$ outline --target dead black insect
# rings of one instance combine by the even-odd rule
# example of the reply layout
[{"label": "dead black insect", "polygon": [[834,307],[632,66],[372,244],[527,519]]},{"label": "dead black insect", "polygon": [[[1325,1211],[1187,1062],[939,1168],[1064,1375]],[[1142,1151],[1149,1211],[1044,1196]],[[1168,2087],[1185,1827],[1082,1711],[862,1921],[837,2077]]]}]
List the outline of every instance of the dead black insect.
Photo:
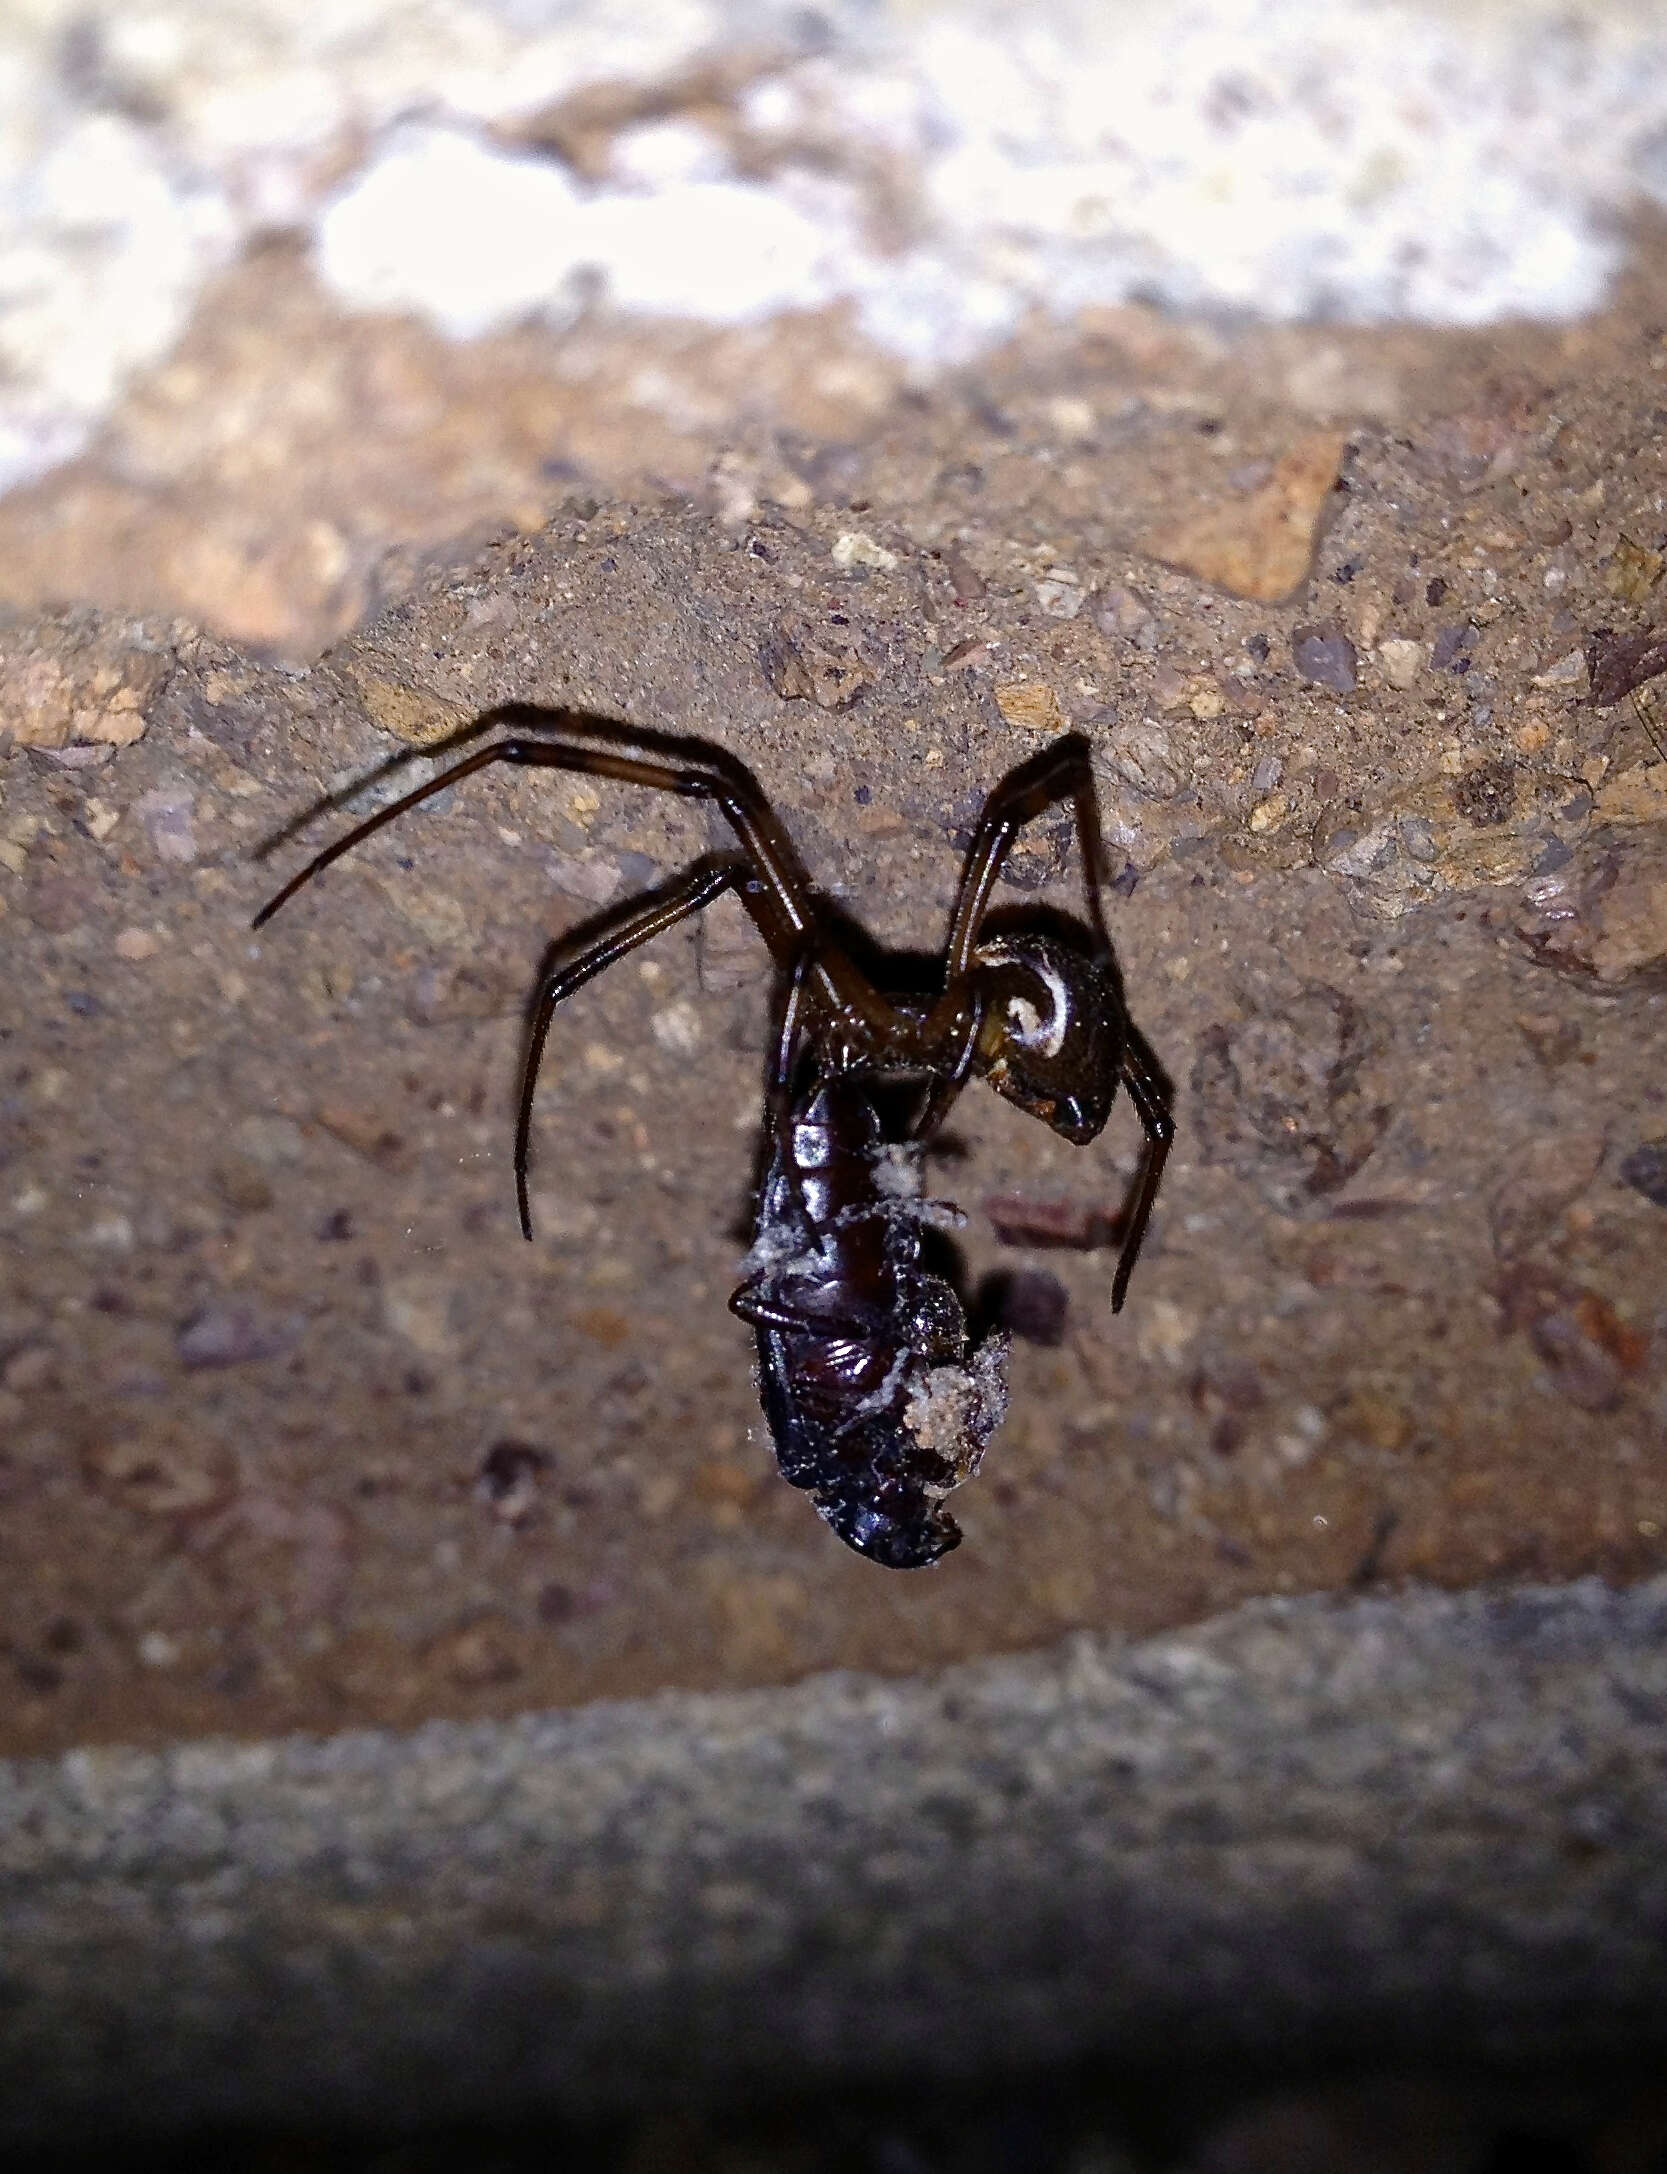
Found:
[{"label": "dead black insect", "polygon": [[[922,1198],[922,1151],[973,1076],[1076,1145],[1092,1141],[1106,1124],[1119,1084],[1127,1088],[1147,1143],[1122,1220],[1111,1307],[1120,1310],[1172,1141],[1171,1086],[1128,1015],[1103,909],[1102,847],[1087,740],[1067,734],[1007,774],[989,795],[969,847],[936,985],[880,989],[840,942],[786,832],[749,770],[721,749],[584,715],[511,704],[484,717],[475,730],[507,730],[354,827],[308,862],[255,916],[258,929],[314,875],[400,815],[493,762],[582,773],[716,803],[741,849],[701,857],[674,879],[561,939],[547,957],[530,1004],[514,1149],[522,1233],[531,1236],[527,1178],[534,1086],[555,1007],[604,968],[731,890],[745,906],[783,976],[767,1079],[764,1167],[745,1278],[730,1305],[757,1329],[761,1397],[781,1471],[850,1547],[888,1568],[925,1567],[961,1538],[943,1499],[974,1472],[1006,1406],[1003,1335],[973,1345],[961,1298],[925,1261],[930,1229],[959,1215]],[[991,922],[990,898],[1020,828],[1061,802],[1073,807],[1089,912],[1087,932],[1059,921]]]}]

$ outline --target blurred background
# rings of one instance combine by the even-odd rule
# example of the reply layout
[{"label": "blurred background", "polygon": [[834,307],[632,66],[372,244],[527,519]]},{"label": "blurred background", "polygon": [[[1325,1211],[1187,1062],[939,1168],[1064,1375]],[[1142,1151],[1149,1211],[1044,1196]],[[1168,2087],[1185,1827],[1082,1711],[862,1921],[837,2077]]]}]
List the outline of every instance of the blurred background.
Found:
[{"label": "blurred background", "polygon": [[[168,609],[282,655],[307,656],[399,587],[402,555],[541,520],[569,494],[700,495],[731,518],[762,497],[790,508],[852,486],[862,451],[912,394],[948,379],[1045,391],[1044,432],[1066,449],[1115,421],[1071,382],[1085,341],[1118,358],[1123,394],[1184,400],[1246,325],[1477,327],[1597,311],[1667,193],[1667,32],[1648,5],[1337,0],[1036,0],[1020,9],[971,1],[433,0],[99,6],[35,0],[0,20],[0,596],[17,605],[73,600]],[[1301,339],[1258,351],[1250,375],[1264,396],[1319,416],[1391,415],[1405,392],[1390,349]]]}]

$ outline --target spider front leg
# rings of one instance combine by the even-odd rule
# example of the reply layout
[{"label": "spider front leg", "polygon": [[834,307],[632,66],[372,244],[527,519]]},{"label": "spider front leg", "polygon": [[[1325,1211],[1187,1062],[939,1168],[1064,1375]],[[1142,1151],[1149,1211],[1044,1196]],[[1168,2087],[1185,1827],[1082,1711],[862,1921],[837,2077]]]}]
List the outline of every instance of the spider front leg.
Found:
[{"label": "spider front leg", "polygon": [[1112,1312],[1120,1312],[1156,1198],[1174,1135],[1171,1084],[1146,1042],[1125,1013],[1121,1077],[1143,1129],[1144,1148],[1134,1184],[1124,1210],[1122,1240],[1112,1288]]},{"label": "spider front leg", "polygon": [[978,933],[1003,865],[1022,826],[1066,798],[1073,802],[1091,925],[1098,943],[1109,956],[1111,945],[1103,907],[1103,848],[1088,740],[1080,734],[1065,735],[1008,773],[989,793],[967,855],[952,920],[946,956],[946,985],[951,987],[971,966]]},{"label": "spider front leg", "polygon": [[[945,1063],[927,1109],[935,1124],[972,1071],[979,1071],[999,1093],[1078,1145],[1094,1139],[1106,1123],[1119,1085],[1126,1087],[1145,1135],[1142,1157],[1125,1206],[1121,1249],[1112,1287],[1112,1311],[1120,1311],[1147,1226],[1173,1135],[1171,1084],[1129,1016],[1103,909],[1101,838],[1088,741],[1069,734],[1012,771],[991,792],[968,854],[950,931],[945,994],[935,1012],[946,1035],[971,1002],[979,1006],[953,1061]],[[1045,931],[1018,931],[983,940],[989,899],[1019,829],[1049,806],[1068,798],[1074,805],[1093,940],[1090,954]]]}]

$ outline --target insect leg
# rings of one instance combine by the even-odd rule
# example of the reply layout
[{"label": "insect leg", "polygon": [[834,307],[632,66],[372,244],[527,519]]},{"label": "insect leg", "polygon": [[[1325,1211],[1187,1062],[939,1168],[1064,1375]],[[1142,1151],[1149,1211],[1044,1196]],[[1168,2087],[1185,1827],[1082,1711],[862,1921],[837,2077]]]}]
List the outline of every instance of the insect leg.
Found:
[{"label": "insect leg", "polygon": [[546,955],[529,1009],[518,1105],[514,1158],[517,1204],[523,1237],[532,1237],[527,1181],[533,1102],[537,1078],[553,1013],[561,1002],[624,955],[708,905],[726,889],[741,889],[749,880],[749,863],[742,855],[703,857],[670,884],[630,902],[600,927],[594,922],[571,936],[558,939]]},{"label": "insect leg", "polygon": [[1112,1288],[1112,1311],[1120,1311],[1151,1213],[1174,1134],[1171,1085],[1147,1043],[1131,1023],[1126,1022],[1121,1076],[1144,1131],[1145,1145],[1125,1214],[1119,1257]]},{"label": "insect leg", "polygon": [[818,1245],[823,1235],[811,1216],[792,1148],[792,1088],[806,1032],[806,985],[816,957],[808,948],[795,959],[788,979],[766,1086],[765,1128],[791,1190],[808,1238]]}]

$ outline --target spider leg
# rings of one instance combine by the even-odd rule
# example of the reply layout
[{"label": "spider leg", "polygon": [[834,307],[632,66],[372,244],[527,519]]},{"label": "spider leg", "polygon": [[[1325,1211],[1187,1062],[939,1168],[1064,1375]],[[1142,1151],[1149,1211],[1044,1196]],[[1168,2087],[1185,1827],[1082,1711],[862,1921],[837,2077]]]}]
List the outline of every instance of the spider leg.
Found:
[{"label": "spider leg", "polygon": [[966,860],[954,910],[946,958],[946,987],[969,970],[980,926],[1000,872],[1019,830],[1050,806],[1067,799],[1073,800],[1091,922],[1098,943],[1107,956],[1112,949],[1103,906],[1103,852],[1088,740],[1078,733],[1061,737],[1010,772],[993,789],[986,802]]},{"label": "spider leg", "polygon": [[668,885],[632,901],[598,928],[596,922],[571,937],[559,938],[546,955],[529,1009],[519,1094],[514,1157],[517,1202],[522,1235],[532,1237],[527,1182],[534,1092],[552,1017],[557,1006],[588,981],[635,948],[707,906],[726,889],[744,890],[751,874],[748,860],[740,853],[699,859]]},{"label": "spider leg", "polygon": [[[814,950],[813,969],[854,1031],[880,1043],[902,1031],[899,1015],[840,948],[820,943],[820,914],[810,882],[790,839],[751,773],[734,757],[704,742],[630,726],[585,713],[509,703],[485,714],[469,733],[505,726],[518,729],[509,737],[475,750],[355,826],[314,856],[260,909],[251,925],[258,930],[306,883],[381,828],[470,775],[496,762],[598,776],[714,803],[729,822],[750,862],[754,881],[741,895],[779,967],[787,971],[807,944]],[[554,727],[650,750],[652,759],[548,735]]]},{"label": "spider leg", "polygon": [[1111,1304],[1114,1313],[1121,1310],[1132,1271],[1144,1237],[1174,1134],[1171,1085],[1143,1036],[1125,1019],[1121,1077],[1146,1135],[1142,1158],[1125,1212],[1119,1257],[1113,1283]]},{"label": "spider leg", "polygon": [[[651,760],[560,739],[516,735],[475,750],[364,820],[315,855],[257,913],[252,926],[260,929],[305,883],[387,824],[481,769],[498,762],[593,775],[714,802],[729,821],[749,859],[760,889],[747,903],[779,964],[785,966],[816,927],[817,917],[809,882],[789,839],[748,771],[719,750],[666,735],[630,732],[630,740],[665,751],[671,760]],[[526,705],[510,705],[488,714],[477,730],[508,724],[536,731],[557,721],[581,730],[626,734],[628,729],[572,713],[543,711]]]}]

